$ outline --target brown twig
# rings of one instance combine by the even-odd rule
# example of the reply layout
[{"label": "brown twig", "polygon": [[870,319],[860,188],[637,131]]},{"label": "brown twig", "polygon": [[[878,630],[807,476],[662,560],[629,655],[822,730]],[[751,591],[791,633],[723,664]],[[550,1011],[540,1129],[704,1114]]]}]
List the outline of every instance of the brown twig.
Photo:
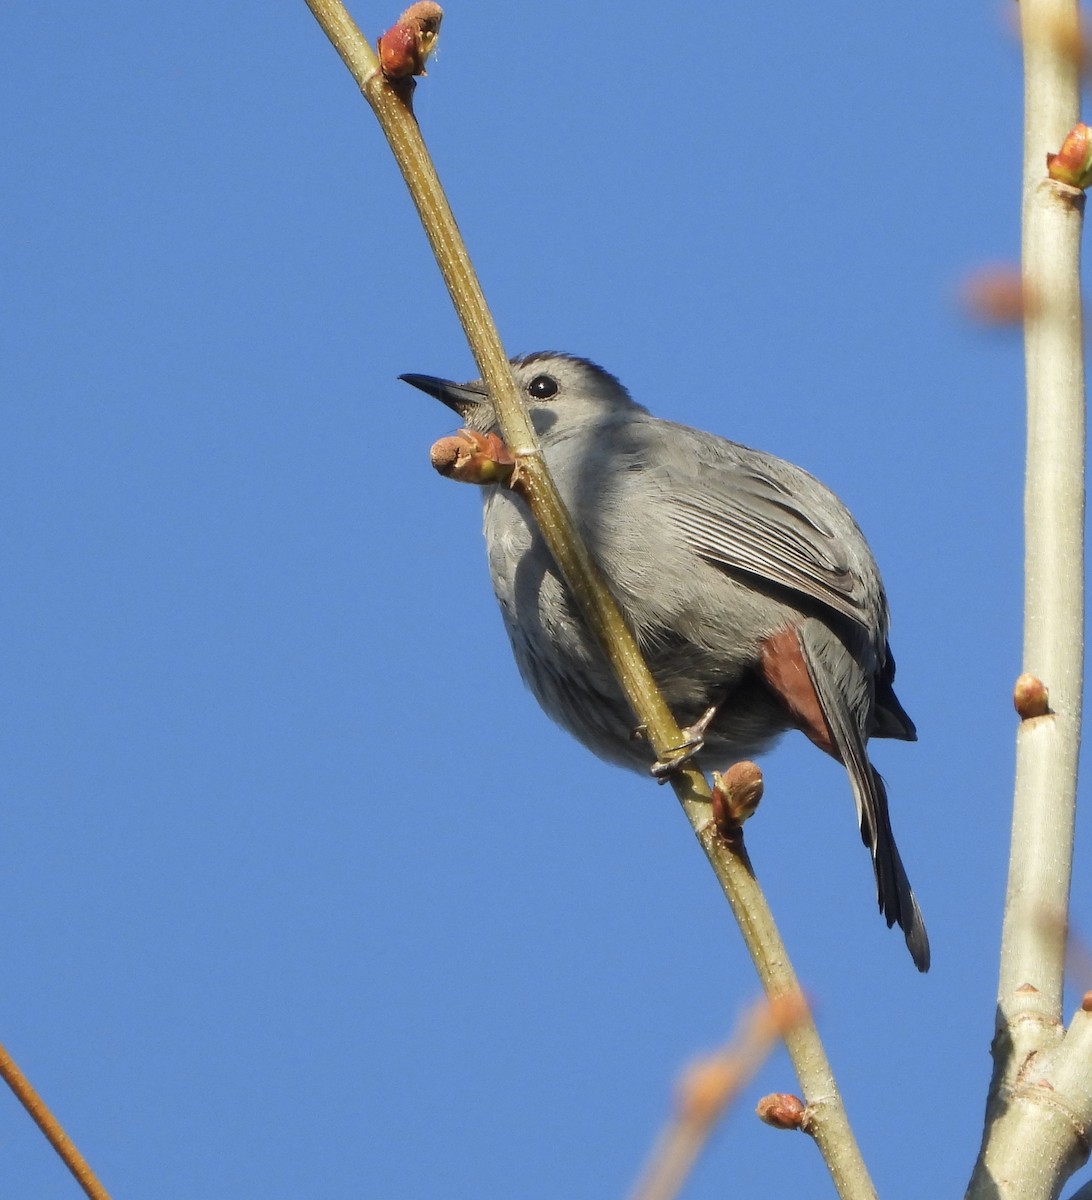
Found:
[{"label": "brown twig", "polygon": [[90,1200],[110,1200],[109,1194],[101,1184],[84,1158],[40,1096],[4,1047],[0,1045],[0,1075],[54,1148]]},{"label": "brown twig", "polygon": [[743,1020],[732,1038],[720,1051],[691,1065],[683,1074],[678,1084],[675,1110],[658,1139],[648,1163],[631,1196],[631,1200],[671,1200],[677,1196],[714,1128],[767,1058],[776,1042],[808,1017],[807,1005],[802,994],[759,1002]]}]

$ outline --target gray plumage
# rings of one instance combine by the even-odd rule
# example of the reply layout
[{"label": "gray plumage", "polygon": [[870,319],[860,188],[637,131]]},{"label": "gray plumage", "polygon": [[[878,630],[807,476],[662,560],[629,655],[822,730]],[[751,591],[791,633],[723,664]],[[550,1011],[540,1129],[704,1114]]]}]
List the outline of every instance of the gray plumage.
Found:
[{"label": "gray plumage", "polygon": [[[865,745],[871,736],[915,740],[914,726],[894,695],[886,597],[875,563],[857,523],[832,492],[803,470],[768,454],[648,414],[614,377],[585,359],[544,352],[511,361],[559,491],[609,584],[677,721],[688,727],[712,704],[719,705],[695,760],[706,770],[764,752],[784,730],[797,726],[847,767],[863,840],[872,853],[880,908],[889,924],[899,923],[918,969],[929,968],[928,937],[893,838],[884,783],[869,761]],[[484,493],[484,530],[493,585],[521,674],[546,713],[602,758],[648,773],[653,755],[648,743],[633,737],[635,719],[598,645],[577,610],[522,499],[507,488],[488,487]],[[401,378],[446,402],[472,430],[497,431],[494,411],[480,382],[461,385],[428,376],[406,375]],[[817,698],[822,718],[810,717],[794,696]]]}]

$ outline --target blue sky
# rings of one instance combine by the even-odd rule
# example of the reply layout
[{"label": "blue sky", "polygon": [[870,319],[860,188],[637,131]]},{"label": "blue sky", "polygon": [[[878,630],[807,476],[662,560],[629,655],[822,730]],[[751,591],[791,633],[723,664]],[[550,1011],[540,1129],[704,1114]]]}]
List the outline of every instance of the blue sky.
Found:
[{"label": "blue sky", "polygon": [[[541,716],[516,676],[487,582],[477,494],[433,475],[427,451],[454,418],[395,379],[399,373],[474,374],[458,324],[376,123],[303,3],[61,3],[13,8],[0,49],[6,132],[3,147],[3,574],[0,1039],[32,1076],[117,1198],[624,1196],[660,1125],[677,1069],[723,1039],[757,987],[726,906],[669,790],[595,761]],[[768,793],[747,841],[818,1017],[860,1139],[884,1197],[960,1194],[976,1154],[988,1073],[1014,750],[1010,687],[1020,668],[1022,364],[1018,338],[970,325],[954,298],[967,271],[1017,254],[1021,84],[1018,52],[996,4],[716,6],[534,4],[521,6],[453,5],[416,107],[509,350],[563,349],[600,360],[654,411],[798,461],[842,495],[870,537],[890,593],[900,693],[922,740],[878,745],[900,846],[932,934],[934,968],[923,979],[880,919],[844,773],[794,734],[765,761]],[[833,1194],[813,1146],[758,1125],[749,1110],[760,1094],[794,1087],[779,1054],[714,1140],[688,1195]],[[0,1096],[0,1194],[50,1200],[76,1189],[11,1097]],[[1092,937],[1092,877],[1078,866],[1073,917]],[[398,12],[356,5],[360,25],[377,35]],[[1088,812],[1078,828],[1078,864],[1087,860]]]}]

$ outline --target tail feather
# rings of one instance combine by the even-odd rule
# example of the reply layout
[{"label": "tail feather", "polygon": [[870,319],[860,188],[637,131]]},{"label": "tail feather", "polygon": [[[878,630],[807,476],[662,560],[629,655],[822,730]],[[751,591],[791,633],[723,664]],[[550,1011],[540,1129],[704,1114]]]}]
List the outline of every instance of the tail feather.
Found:
[{"label": "tail feather", "polygon": [[929,942],[922,916],[896,846],[890,820],[887,795],[883,780],[869,761],[860,722],[851,709],[843,681],[839,681],[830,665],[831,657],[859,672],[845,647],[826,626],[810,619],[799,628],[801,650],[828,726],[833,744],[848,773],[855,800],[862,839],[871,852],[876,881],[879,907],[889,927],[897,923],[903,931],[906,943],[915,964],[920,971],[927,971],[930,963]]}]

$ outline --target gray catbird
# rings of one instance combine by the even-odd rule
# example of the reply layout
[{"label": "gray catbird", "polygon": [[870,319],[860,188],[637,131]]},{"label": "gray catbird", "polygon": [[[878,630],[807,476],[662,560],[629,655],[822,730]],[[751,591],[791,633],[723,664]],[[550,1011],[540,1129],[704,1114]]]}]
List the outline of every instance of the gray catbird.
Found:
[{"label": "gray catbird", "polygon": [[[557,353],[534,353],[511,361],[556,485],[628,620],[669,706],[682,726],[692,725],[716,706],[694,756],[704,770],[756,755],[787,729],[797,728],[847,768],[863,838],[872,855],[880,908],[889,926],[898,922],[918,970],[929,968],[928,936],[894,841],[884,783],[867,757],[870,736],[916,740],[914,725],[894,695],[886,597],[866,539],[843,504],[811,475],[783,460],[648,414],[613,376],[587,360]],[[602,652],[583,622],[522,499],[509,488],[484,488],[484,528],[492,580],[520,672],[544,710],[597,755],[647,773],[652,755],[648,743],[634,737],[635,719]],[[494,410],[483,385],[410,374],[400,377],[454,409],[470,430],[497,432]]]}]

